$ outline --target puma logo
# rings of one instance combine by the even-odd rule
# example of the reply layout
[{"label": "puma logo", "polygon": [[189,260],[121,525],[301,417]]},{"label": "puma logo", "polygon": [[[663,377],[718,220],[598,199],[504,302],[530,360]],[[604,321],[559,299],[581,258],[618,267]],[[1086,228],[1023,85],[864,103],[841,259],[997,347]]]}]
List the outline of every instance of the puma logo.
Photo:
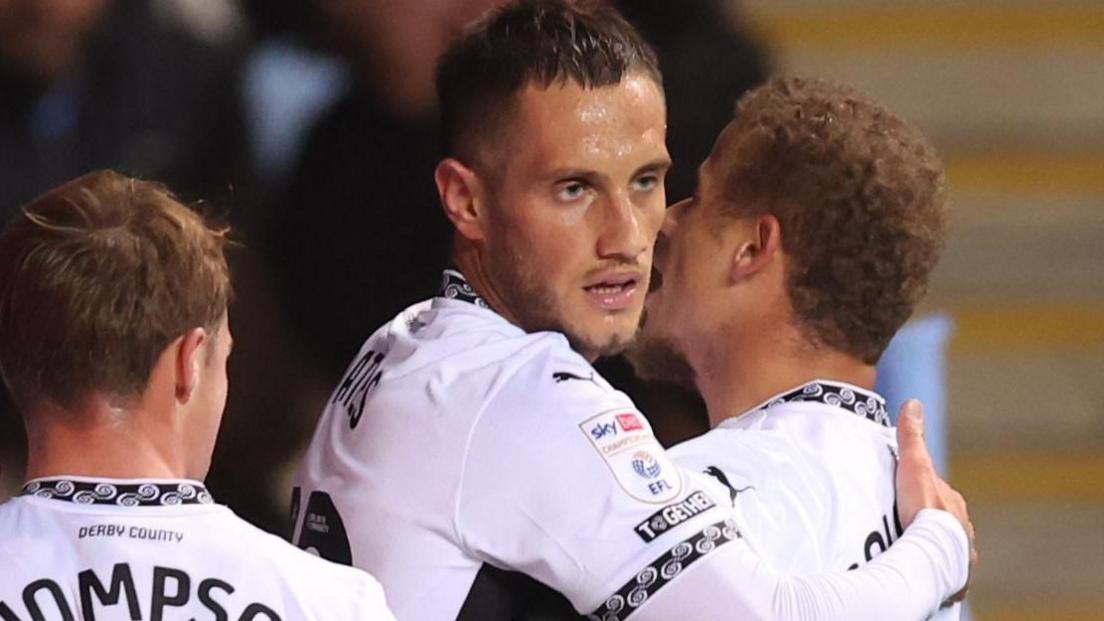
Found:
[{"label": "puma logo", "polygon": [[726,487],[729,489],[730,497],[731,501],[734,507],[737,496],[741,493],[751,489],[756,489],[750,485],[740,489],[736,489],[729,481],[725,473],[715,466],[709,466],[704,471],[704,473],[715,478]]}]

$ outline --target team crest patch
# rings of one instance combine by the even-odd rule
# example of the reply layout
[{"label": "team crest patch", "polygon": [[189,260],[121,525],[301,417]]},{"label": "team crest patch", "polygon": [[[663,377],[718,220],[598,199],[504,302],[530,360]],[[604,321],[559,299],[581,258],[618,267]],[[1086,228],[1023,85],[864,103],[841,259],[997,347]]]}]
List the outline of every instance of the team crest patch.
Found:
[{"label": "team crest patch", "polygon": [[635,410],[616,409],[603,412],[581,423],[580,428],[608,466],[621,487],[633,498],[649,503],[664,504],[677,497],[682,488],[682,477],[659,444],[645,418]]},{"label": "team crest patch", "polygon": [[657,478],[662,473],[662,469],[656,457],[646,450],[641,450],[634,453],[632,460],[632,465],[635,472],[642,477],[649,479]]}]

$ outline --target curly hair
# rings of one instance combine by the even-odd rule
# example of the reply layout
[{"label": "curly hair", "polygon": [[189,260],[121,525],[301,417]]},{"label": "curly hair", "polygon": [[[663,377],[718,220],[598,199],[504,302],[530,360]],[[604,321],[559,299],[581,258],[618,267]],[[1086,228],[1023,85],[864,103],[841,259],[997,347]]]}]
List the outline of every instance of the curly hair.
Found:
[{"label": "curly hair", "polygon": [[787,285],[790,302],[806,335],[818,344],[827,346],[874,364],[925,293],[931,272],[945,244],[948,225],[944,169],[933,148],[920,131],[852,89],[825,81],[795,78],[776,78],[746,94],[738,103],[732,137],[725,146],[726,176],[723,187],[731,210],[738,215],[774,214],[780,222],[783,249],[788,258]]}]

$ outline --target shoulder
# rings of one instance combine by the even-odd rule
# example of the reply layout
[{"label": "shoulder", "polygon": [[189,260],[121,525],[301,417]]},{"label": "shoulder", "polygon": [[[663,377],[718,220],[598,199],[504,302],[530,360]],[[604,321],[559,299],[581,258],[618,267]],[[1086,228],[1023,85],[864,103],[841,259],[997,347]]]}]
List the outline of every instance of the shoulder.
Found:
[{"label": "shoulder", "polygon": [[33,509],[26,501],[16,497],[0,503],[0,532],[5,533],[0,539],[0,558],[19,559],[24,557],[17,551],[40,537],[45,528],[43,520],[29,514]]},{"label": "shoulder", "polygon": [[787,445],[776,443],[777,435],[758,431],[731,429],[720,427],[678,444],[668,449],[672,459],[680,466],[701,473],[705,473],[727,485],[745,488],[764,475],[792,465],[792,452]]},{"label": "shoulder", "polygon": [[[252,556],[270,571],[278,575],[278,581],[308,609],[318,608],[337,618],[363,618],[352,614],[356,609],[374,610],[387,610],[382,588],[376,579],[363,570],[331,562],[296,547],[281,538],[261,530],[231,513],[228,518],[233,521],[235,538],[239,546],[250,548]],[[349,614],[336,615],[341,611],[348,611]]]},{"label": "shoulder", "polygon": [[829,464],[837,464],[840,469],[843,464],[863,462],[892,460],[896,449],[896,436],[894,428],[866,417],[862,414],[848,411],[832,405],[817,403],[791,403],[781,407],[776,435],[785,435],[801,450],[817,457]]},{"label": "shoulder", "polygon": [[386,365],[389,377],[400,377],[410,373],[434,372],[442,368],[455,372],[492,367],[509,367],[520,363],[558,340],[566,349],[567,343],[563,336],[556,333],[527,333],[490,310],[471,303],[443,298],[432,298],[409,307],[375,332],[363,345],[357,360],[370,350],[386,356]]},{"label": "shoulder", "polygon": [[606,382],[585,359],[573,350],[563,334],[549,331],[527,333],[490,310],[469,303],[437,298],[428,309],[424,307],[416,314],[408,314],[404,324],[393,323],[384,364],[384,380],[400,381],[410,375],[440,394],[465,395],[465,408],[480,408],[469,400],[474,396],[486,407],[512,409],[522,401],[530,412],[562,408],[567,403],[612,399],[622,404],[628,403],[627,399]]},{"label": "shoulder", "polygon": [[589,420],[635,410],[635,406],[629,397],[612,386],[597,372],[591,364],[571,349],[564,337],[557,333],[539,333],[531,335],[510,361],[503,361],[487,401],[483,418],[496,419],[507,418],[523,432],[554,426],[577,427]]},{"label": "shoulder", "polygon": [[15,497],[0,503],[0,523],[7,523],[12,521],[15,519],[15,515],[20,511],[18,497]]},{"label": "shoulder", "polygon": [[475,425],[468,453],[469,459],[480,459],[495,464],[486,472],[490,478],[503,481],[502,468],[526,473],[516,484],[529,485],[543,477],[551,484],[559,485],[566,481],[593,486],[592,493],[598,494],[602,481],[617,482],[610,490],[619,489],[635,499],[647,503],[668,502],[680,493],[682,482],[677,470],[655,437],[649,422],[628,396],[609,385],[586,360],[570,349],[563,337],[556,334],[557,340],[536,341],[534,352],[507,377],[503,377],[494,397],[488,400]]}]

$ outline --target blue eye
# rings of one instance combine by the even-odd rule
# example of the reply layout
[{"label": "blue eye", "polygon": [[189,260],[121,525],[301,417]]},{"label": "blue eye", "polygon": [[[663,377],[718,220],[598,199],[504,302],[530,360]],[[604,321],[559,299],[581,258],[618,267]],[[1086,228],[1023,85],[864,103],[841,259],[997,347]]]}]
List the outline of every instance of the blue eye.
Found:
[{"label": "blue eye", "polygon": [[570,182],[561,186],[557,191],[557,198],[564,201],[572,201],[577,200],[583,196],[587,189],[584,184],[577,182]]},{"label": "blue eye", "polygon": [[656,188],[659,183],[659,177],[652,175],[641,177],[633,181],[634,191],[649,191]]}]

